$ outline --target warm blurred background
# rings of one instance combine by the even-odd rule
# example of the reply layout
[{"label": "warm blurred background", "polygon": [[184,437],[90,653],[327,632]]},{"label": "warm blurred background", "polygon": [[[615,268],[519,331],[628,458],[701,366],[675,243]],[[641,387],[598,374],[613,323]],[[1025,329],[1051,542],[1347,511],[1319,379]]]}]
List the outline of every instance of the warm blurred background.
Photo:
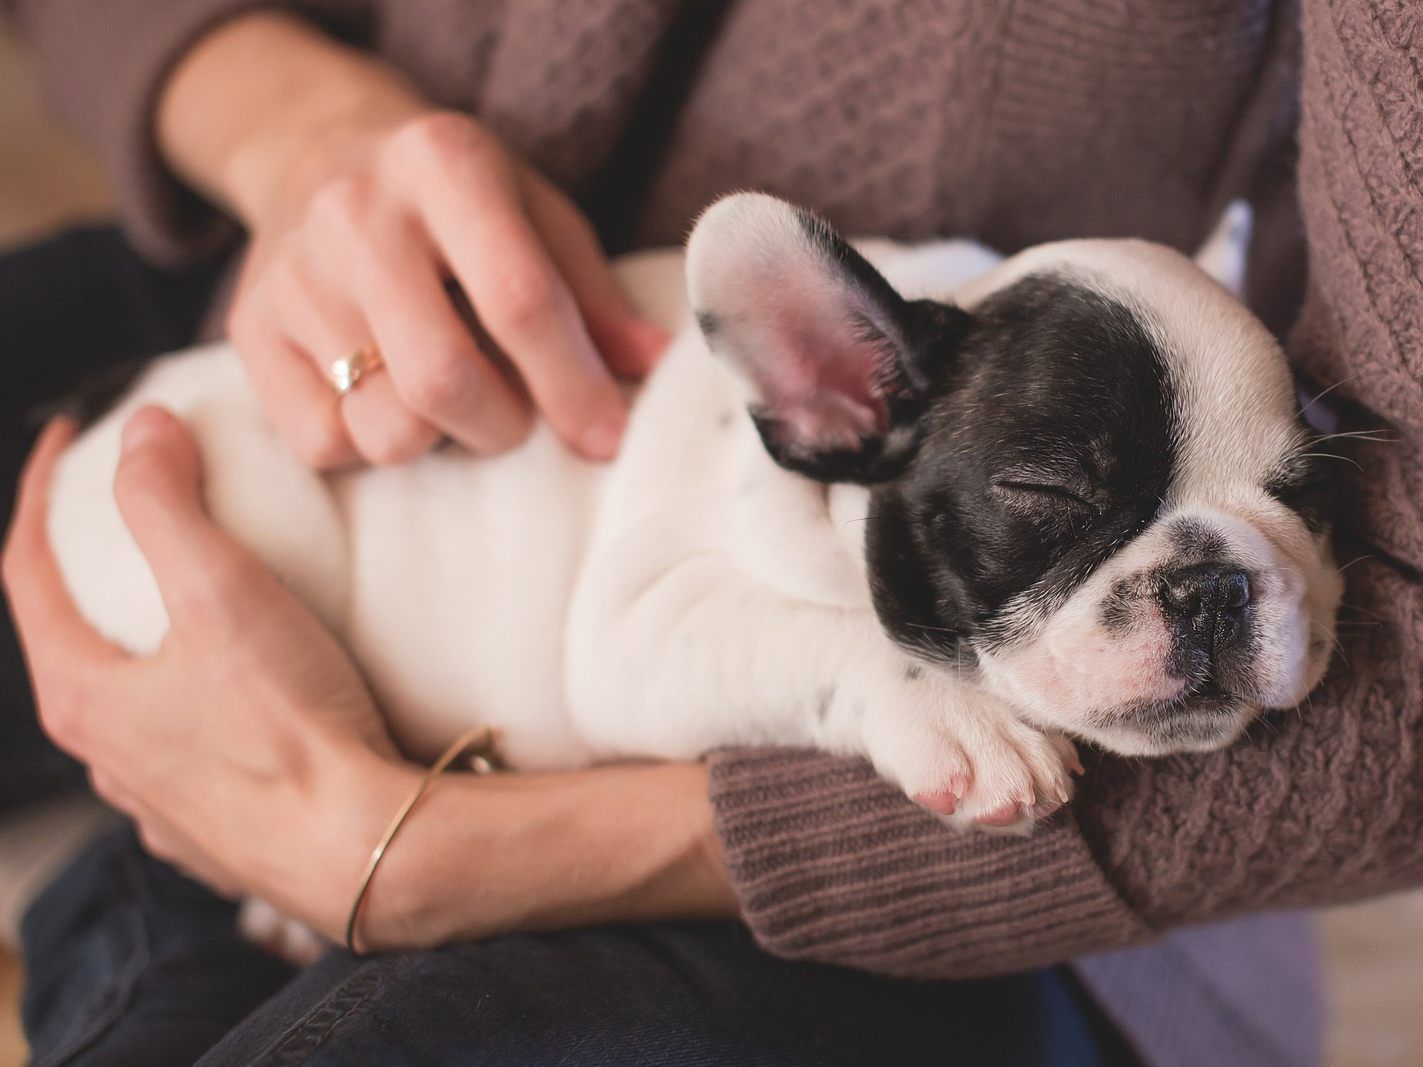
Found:
[{"label": "warm blurred background", "polygon": [[[1329,962],[1331,1067],[1423,1067],[1423,892],[1325,913],[1320,925]],[[72,222],[105,217],[111,204],[102,179],[84,150],[45,116],[24,57],[0,25],[0,251]],[[24,1049],[16,1011],[22,978],[12,954],[0,945],[0,1067],[24,1062]]]}]

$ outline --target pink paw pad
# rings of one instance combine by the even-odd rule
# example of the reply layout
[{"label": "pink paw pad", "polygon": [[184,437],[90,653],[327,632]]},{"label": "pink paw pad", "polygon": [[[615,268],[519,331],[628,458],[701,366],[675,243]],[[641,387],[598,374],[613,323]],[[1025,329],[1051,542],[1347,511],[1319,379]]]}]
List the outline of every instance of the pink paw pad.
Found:
[{"label": "pink paw pad", "polygon": [[968,785],[966,778],[955,777],[949,781],[943,789],[917,793],[913,797],[916,803],[937,814],[945,816],[953,815],[963,797],[967,793]]},{"label": "pink paw pad", "polygon": [[1023,808],[1019,802],[1014,801],[978,816],[977,821],[982,826],[997,828],[1012,826],[1022,818]]}]

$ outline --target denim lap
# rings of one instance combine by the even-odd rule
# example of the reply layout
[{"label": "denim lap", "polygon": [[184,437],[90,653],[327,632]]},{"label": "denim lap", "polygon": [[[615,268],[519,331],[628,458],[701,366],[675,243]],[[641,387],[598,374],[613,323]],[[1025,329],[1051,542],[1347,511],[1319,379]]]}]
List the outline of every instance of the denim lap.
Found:
[{"label": "denim lap", "polygon": [[779,960],[760,951],[743,928],[729,923],[661,924],[511,936],[430,951],[357,959],[336,950],[298,976],[237,937],[232,906],[145,854],[127,828],[99,839],[42,895],[25,919],[23,934],[29,981],[24,1014],[38,1067],[294,1064],[567,1065],[763,1065],[773,1067],[879,1064],[1091,1065],[1111,1058],[1094,1011],[1063,968],[985,981],[925,983],[880,978],[834,967]]}]

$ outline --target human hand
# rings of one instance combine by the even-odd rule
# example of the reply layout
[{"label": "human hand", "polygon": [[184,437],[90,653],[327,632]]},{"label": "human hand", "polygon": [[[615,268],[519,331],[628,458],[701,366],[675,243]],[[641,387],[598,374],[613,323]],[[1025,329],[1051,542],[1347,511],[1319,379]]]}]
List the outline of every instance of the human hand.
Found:
[{"label": "human hand", "polygon": [[[120,509],[157,577],[172,628],[156,655],[137,659],[107,643],[78,615],[50,551],[45,526],[47,488],[56,462],[72,432],[60,424],[45,431],[27,468],[3,559],[3,580],[24,645],[43,723],[56,742],[88,765],[96,791],[133,818],[148,849],[229,895],[254,894],[333,940],[339,940],[368,853],[420,775],[419,769],[397,757],[360,674],[318,621],[279,581],[207,519],[201,508],[199,460],[190,434],[168,414],[149,408],[130,421],[115,486]],[[361,920],[360,944],[368,948],[424,947],[453,939],[598,922],[732,916],[736,907],[714,832],[704,766],[675,764],[608,767],[562,774],[450,775],[435,784],[403,828],[372,883]]]},{"label": "human hand", "polygon": [[[446,436],[479,453],[500,452],[524,439],[535,407],[570,445],[590,458],[611,459],[621,439],[627,411],[614,376],[639,377],[650,369],[667,339],[662,330],[638,318],[614,277],[590,224],[571,201],[470,116],[432,108],[390,70],[370,58],[343,48],[288,16],[263,13],[233,21],[196,47],[171,80],[160,109],[159,134],[181,171],[240,215],[253,235],[229,318],[229,331],[269,416],[296,453],[317,468],[409,461]],[[211,101],[232,101],[231,83],[245,65],[244,50],[259,50],[270,82],[290,95],[253,120],[232,122],[230,143],[212,144]],[[326,377],[330,363],[374,347],[385,367],[339,398]],[[480,329],[471,329],[445,285],[452,281],[473,308]],[[285,80],[280,72],[296,68],[302,78]]]},{"label": "human hand", "polygon": [[138,659],[105,642],[76,612],[47,544],[46,487],[71,430],[56,424],[43,434],[24,476],[3,561],[4,582],[28,661],[43,725],[56,742],[87,765],[96,792],[133,818],[147,848],[227,893],[253,892],[320,929],[344,906],[372,841],[399,797],[401,769],[370,695],[353,665],[312,614],[271,574],[207,520],[200,506],[198,457],[192,439],[177,421],[162,411],[144,410],[130,422],[114,490],[125,518],[156,575],[172,627],[156,655]]}]

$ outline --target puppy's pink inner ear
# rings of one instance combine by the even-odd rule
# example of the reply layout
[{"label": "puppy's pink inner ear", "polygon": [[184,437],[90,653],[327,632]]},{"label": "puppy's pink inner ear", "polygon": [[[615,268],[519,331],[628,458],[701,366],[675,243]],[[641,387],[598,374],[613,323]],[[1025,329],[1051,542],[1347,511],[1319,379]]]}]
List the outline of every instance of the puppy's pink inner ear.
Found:
[{"label": "puppy's pink inner ear", "polygon": [[888,343],[871,321],[871,311],[852,289],[807,263],[801,269],[756,279],[741,278],[745,302],[735,332],[742,334],[735,358],[750,378],[759,397],[758,412],[776,420],[785,443],[816,450],[853,449],[888,430],[889,417],[883,379],[895,359]]}]

